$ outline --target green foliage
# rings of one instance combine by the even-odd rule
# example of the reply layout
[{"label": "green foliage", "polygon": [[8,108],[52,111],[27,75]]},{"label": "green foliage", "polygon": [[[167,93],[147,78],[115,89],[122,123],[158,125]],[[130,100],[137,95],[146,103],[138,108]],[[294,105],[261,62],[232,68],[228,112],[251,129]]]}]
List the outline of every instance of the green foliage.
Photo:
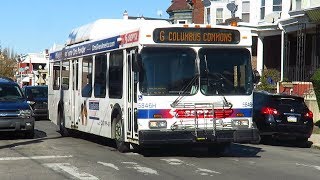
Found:
[{"label": "green foliage", "polygon": [[13,55],[13,52],[10,53],[10,50],[6,48],[7,49],[2,49],[0,45],[0,76],[3,76],[13,78],[16,66],[16,62]]},{"label": "green foliage", "polygon": [[313,132],[311,133],[316,134],[320,134],[320,124],[318,123],[317,125],[317,122],[320,122],[320,121],[317,121],[315,124],[314,129],[313,127]]},{"label": "green foliage", "polygon": [[318,120],[318,121],[314,123],[314,125],[319,127],[320,129],[320,120]]},{"label": "green foliage", "polygon": [[265,69],[262,74],[259,85],[257,85],[256,89],[258,90],[262,90],[270,92],[275,92],[277,88],[277,82],[279,82],[281,78],[280,75],[280,71],[279,71],[275,69]]},{"label": "green foliage", "polygon": [[317,69],[311,78],[311,83],[312,81],[313,86],[317,101],[319,107],[320,103],[320,69]]}]

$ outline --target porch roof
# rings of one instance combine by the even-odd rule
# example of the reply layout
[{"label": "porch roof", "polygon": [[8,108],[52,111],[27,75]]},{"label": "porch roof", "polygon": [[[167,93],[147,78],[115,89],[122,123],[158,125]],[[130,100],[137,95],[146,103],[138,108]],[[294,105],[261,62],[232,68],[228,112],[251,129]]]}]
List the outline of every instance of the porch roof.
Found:
[{"label": "porch roof", "polygon": [[304,10],[309,18],[311,22],[318,23],[320,23],[320,7],[315,7],[317,8],[313,8]]}]

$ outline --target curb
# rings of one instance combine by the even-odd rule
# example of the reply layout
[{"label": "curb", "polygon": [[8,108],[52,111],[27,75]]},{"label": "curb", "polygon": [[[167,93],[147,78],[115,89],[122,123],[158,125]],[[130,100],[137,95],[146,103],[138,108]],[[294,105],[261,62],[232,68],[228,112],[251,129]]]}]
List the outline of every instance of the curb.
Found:
[{"label": "curb", "polygon": [[320,150],[320,144],[312,144],[311,148]]}]

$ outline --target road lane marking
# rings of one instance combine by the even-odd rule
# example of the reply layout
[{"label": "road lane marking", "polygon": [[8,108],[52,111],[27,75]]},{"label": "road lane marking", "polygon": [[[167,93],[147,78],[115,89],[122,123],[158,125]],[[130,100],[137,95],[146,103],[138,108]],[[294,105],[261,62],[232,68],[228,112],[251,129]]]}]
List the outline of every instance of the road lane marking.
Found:
[{"label": "road lane marking", "polygon": [[310,167],[320,171],[320,166],[313,165],[309,165],[305,164],[296,163],[297,167],[298,166]]},{"label": "road lane marking", "polygon": [[48,167],[52,169],[57,172],[65,172],[78,179],[83,180],[98,180],[100,179],[90,174],[83,172],[79,172],[78,168],[74,166],[72,166],[68,163],[45,163],[47,164],[43,164],[43,165]]},{"label": "road lane marking", "polygon": [[106,166],[107,167],[108,167],[112,168],[116,170],[119,170],[119,168],[113,164],[111,163],[109,163],[101,162],[100,161],[96,163]]},{"label": "road lane marking", "polygon": [[194,171],[196,172],[196,173],[201,175],[204,176],[213,176],[213,174],[221,174],[220,172],[212,170],[196,167],[194,164],[186,163],[184,161],[177,159],[172,158],[168,159],[161,159],[161,160],[166,162],[170,165],[176,166],[181,165],[185,165],[193,168],[195,167],[198,169]]},{"label": "road lane marking", "polygon": [[9,161],[24,160],[29,160],[34,159],[32,160],[39,159],[48,159],[63,158],[71,158],[72,156],[73,155],[68,155],[66,156],[39,156],[23,157],[4,157],[0,158],[0,161]]},{"label": "road lane marking", "polygon": [[219,172],[207,169],[199,168],[197,168],[196,172],[200,174],[201,175],[208,175],[212,176],[212,174],[222,174]]},{"label": "road lane marking", "polygon": [[122,164],[130,165],[132,166],[126,166],[126,168],[131,169],[133,169],[140,173],[142,173],[146,175],[150,174],[153,175],[159,175],[157,171],[151,168],[141,166],[137,163],[133,162],[122,162]]},{"label": "road lane marking", "polygon": [[172,159],[174,158],[170,159],[160,159],[167,162],[168,164],[173,165],[180,165],[184,163],[184,162],[178,159]]}]

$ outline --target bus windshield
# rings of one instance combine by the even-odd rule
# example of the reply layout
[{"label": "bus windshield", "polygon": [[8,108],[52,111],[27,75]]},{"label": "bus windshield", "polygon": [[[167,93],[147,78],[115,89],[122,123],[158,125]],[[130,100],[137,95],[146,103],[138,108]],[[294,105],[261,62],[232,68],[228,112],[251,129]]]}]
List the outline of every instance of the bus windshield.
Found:
[{"label": "bus windshield", "polygon": [[144,48],[141,53],[142,61],[142,70],[139,77],[139,87],[142,94],[147,95],[157,95],[161,96],[166,95],[177,95],[181,94],[186,95],[192,95],[196,93],[196,88],[198,83],[196,74],[197,70],[196,61],[196,53],[193,49],[189,48]]},{"label": "bus windshield", "polygon": [[200,66],[200,90],[202,94],[207,95],[238,95],[251,94],[253,89],[253,76],[250,56],[250,52],[245,49],[221,49],[203,48],[199,50]]}]

